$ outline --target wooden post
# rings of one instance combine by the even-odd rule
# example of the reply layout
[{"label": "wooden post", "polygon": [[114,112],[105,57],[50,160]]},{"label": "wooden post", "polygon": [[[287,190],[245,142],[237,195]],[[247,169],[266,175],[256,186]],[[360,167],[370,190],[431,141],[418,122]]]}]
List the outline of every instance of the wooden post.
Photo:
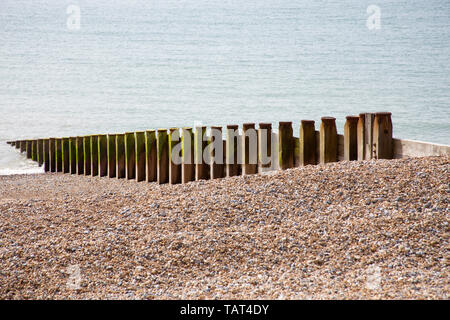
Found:
[{"label": "wooden post", "polygon": [[359,116],[346,116],[346,122],[344,128],[344,159],[349,161],[358,159],[358,128]]},{"label": "wooden post", "polygon": [[110,178],[115,178],[116,176],[116,135],[114,134],[108,134],[107,137],[107,153],[108,169],[107,176]]},{"label": "wooden post", "polygon": [[31,140],[27,140],[26,143],[26,153],[27,159],[31,159],[32,157],[32,142]]},{"label": "wooden post", "polygon": [[77,174],[80,175],[84,174],[84,148],[83,137],[78,136],[77,138],[76,136],[76,158],[77,170]]},{"label": "wooden post", "polygon": [[207,147],[208,145],[206,133],[206,127],[203,126],[195,128],[194,141],[194,150],[195,172],[195,180],[209,179],[209,163],[205,162],[204,152],[207,152]]},{"label": "wooden post", "polygon": [[63,141],[61,138],[57,138],[56,140],[55,138],[55,147],[56,165],[56,171],[59,172],[63,172],[63,160],[62,147]]},{"label": "wooden post", "polygon": [[38,155],[37,148],[37,140],[32,140],[31,143],[31,147],[32,151],[31,158],[33,161],[37,161],[37,153]]},{"label": "wooden post", "polygon": [[70,170],[69,170],[71,174],[76,174],[77,172],[77,168],[76,141],[76,137],[70,137],[69,140],[69,157],[70,165],[69,163]]},{"label": "wooden post", "polygon": [[116,137],[116,167],[117,165],[116,173],[116,177],[119,179],[124,178],[126,177],[126,173],[125,146],[125,134],[117,134]]},{"label": "wooden post", "polygon": [[54,138],[50,138],[49,141],[49,167],[51,172],[56,172],[56,139]]},{"label": "wooden post", "polygon": [[25,140],[21,140],[23,141],[20,141],[20,151],[21,153],[26,152],[26,148],[27,142]]},{"label": "wooden post", "polygon": [[337,138],[337,131],[335,121],[336,119],[332,117],[322,117],[321,120],[322,120],[320,130],[320,163],[322,164],[332,162],[336,162],[337,160],[338,149],[337,146],[338,143]]},{"label": "wooden post", "polygon": [[108,175],[108,144],[107,135],[103,134],[98,136],[98,153],[99,173],[99,177],[103,177]]},{"label": "wooden post", "polygon": [[126,179],[131,180],[136,178],[136,165],[135,144],[135,136],[134,132],[128,132],[126,133],[125,134],[125,151],[126,173]]},{"label": "wooden post", "polygon": [[300,132],[299,136],[300,160],[300,165],[304,166],[307,165],[313,165],[317,164],[316,153],[316,142],[315,121],[313,120],[301,120]]},{"label": "wooden post", "polygon": [[391,112],[379,112],[375,114],[373,133],[373,141],[374,153],[373,157],[376,159],[393,159],[393,150],[392,137],[393,133],[391,116]]},{"label": "wooden post", "polygon": [[37,160],[40,167],[44,162],[43,153],[43,139],[38,139],[37,142]]},{"label": "wooden post", "polygon": [[209,141],[210,166],[210,179],[224,178],[224,168],[223,161],[224,155],[223,144],[222,131],[222,127],[218,126],[211,126],[211,133]]},{"label": "wooden post", "polygon": [[91,152],[91,175],[94,176],[98,176],[99,167],[98,158],[99,160],[98,145],[98,136],[94,135],[93,134],[90,138],[90,142],[91,142],[90,146]]},{"label": "wooden post", "polygon": [[181,145],[180,132],[178,128],[169,128],[168,140],[169,160],[169,184],[176,184],[181,183],[181,174],[182,176],[181,167]]},{"label": "wooden post", "polygon": [[146,179],[146,154],[145,135],[145,131],[135,132],[135,146],[136,168],[136,181],[138,182],[147,180]]},{"label": "wooden post", "polygon": [[272,152],[271,154],[272,148],[272,123],[260,123],[258,131],[258,160],[259,172],[263,172],[271,170],[272,165]]},{"label": "wooden post", "polygon": [[84,155],[83,153],[84,163],[84,170],[83,168],[84,175],[91,175],[91,152],[90,148],[91,144],[90,140],[90,136],[84,136],[83,139],[83,149]]},{"label": "wooden post", "polygon": [[295,147],[293,137],[293,133],[292,122],[279,122],[279,165],[281,170],[285,170],[294,166],[294,149]]},{"label": "wooden post", "polygon": [[44,170],[45,172],[49,172],[50,170],[50,139],[44,139],[43,142],[43,158]]},{"label": "wooden post", "polygon": [[242,128],[242,155],[243,159],[242,164],[242,175],[256,174],[258,170],[258,166],[257,162],[258,152],[257,148],[258,144],[257,137],[257,132],[255,128],[255,123],[244,123]]},{"label": "wooden post", "polygon": [[373,153],[373,133],[374,113],[360,113],[359,116],[357,136],[358,150],[358,160],[368,160],[372,159]]},{"label": "wooden post", "polygon": [[70,171],[70,161],[69,154],[70,156],[69,143],[69,138],[65,138],[67,137],[61,139],[62,165],[62,172],[65,173],[69,173]]},{"label": "wooden post", "polygon": [[229,177],[240,175],[241,173],[240,167],[241,159],[239,159],[239,155],[241,155],[241,149],[242,151],[240,135],[239,137],[238,125],[227,125],[226,136],[226,176]]},{"label": "wooden post", "polygon": [[182,128],[181,134],[182,152],[182,183],[186,183],[195,180],[195,176],[194,153],[194,136],[191,128]]},{"label": "wooden post", "polygon": [[155,130],[148,130],[145,134],[146,159],[146,181],[149,182],[157,181],[157,151],[156,134]]},{"label": "wooden post", "polygon": [[16,149],[19,149],[21,146],[21,142],[23,141],[16,141],[15,146]]},{"label": "wooden post", "polygon": [[169,183],[169,156],[168,135],[166,129],[158,129],[157,132],[157,182],[160,184]]}]

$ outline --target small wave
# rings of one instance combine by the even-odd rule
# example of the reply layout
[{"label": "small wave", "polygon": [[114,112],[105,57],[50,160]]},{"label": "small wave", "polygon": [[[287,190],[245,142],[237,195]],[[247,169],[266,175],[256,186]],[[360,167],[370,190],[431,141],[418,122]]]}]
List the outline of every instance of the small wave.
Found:
[{"label": "small wave", "polygon": [[28,168],[24,169],[0,169],[0,176],[7,175],[12,175],[31,174],[39,174],[44,173],[44,169],[42,168]]}]

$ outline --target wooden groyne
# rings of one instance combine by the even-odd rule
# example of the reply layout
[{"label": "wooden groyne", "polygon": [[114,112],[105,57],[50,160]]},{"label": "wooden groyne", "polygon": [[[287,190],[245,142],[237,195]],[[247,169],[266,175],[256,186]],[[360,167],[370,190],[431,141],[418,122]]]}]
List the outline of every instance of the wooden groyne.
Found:
[{"label": "wooden groyne", "polygon": [[207,127],[159,129],[119,134],[106,134],[71,137],[8,141],[7,143],[25,153],[28,158],[44,166],[45,172],[58,172],[151,182],[177,184],[191,181],[254,174],[268,171],[347,160],[389,159],[422,156],[450,155],[450,146],[393,138],[391,113],[387,112],[363,113],[356,116],[347,116],[343,135],[337,133],[335,117],[322,117],[319,130],[315,130],[315,122],[311,120],[301,120],[298,137],[294,135],[292,122],[279,122],[278,133],[273,132],[271,123],[246,123],[242,125],[241,132],[238,125],[227,125],[224,132],[222,127],[214,126],[208,132]]}]

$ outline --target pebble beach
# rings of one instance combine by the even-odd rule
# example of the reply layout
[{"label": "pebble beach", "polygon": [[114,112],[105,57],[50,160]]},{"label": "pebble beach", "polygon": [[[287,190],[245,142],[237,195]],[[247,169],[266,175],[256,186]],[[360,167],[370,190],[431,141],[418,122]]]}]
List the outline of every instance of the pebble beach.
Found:
[{"label": "pebble beach", "polygon": [[394,160],[346,161],[322,165],[301,167],[263,174],[171,185],[62,174],[41,174],[0,176],[0,299],[450,299],[449,254],[449,230],[450,158],[445,156]]}]

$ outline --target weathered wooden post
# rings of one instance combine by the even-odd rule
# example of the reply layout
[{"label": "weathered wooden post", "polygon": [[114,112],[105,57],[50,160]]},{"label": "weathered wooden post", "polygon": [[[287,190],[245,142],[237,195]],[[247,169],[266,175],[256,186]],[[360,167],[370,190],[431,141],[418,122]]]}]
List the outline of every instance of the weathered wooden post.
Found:
[{"label": "weathered wooden post", "polygon": [[391,116],[391,112],[379,112],[375,113],[373,133],[374,158],[379,159],[393,159],[393,148],[392,137],[393,133]]},{"label": "weathered wooden post", "polygon": [[20,149],[21,145],[21,141],[16,141],[15,146],[16,149]]},{"label": "weathered wooden post", "polygon": [[44,139],[43,142],[43,156],[44,170],[45,172],[49,172],[51,170],[50,165],[50,139]]},{"label": "weathered wooden post", "polygon": [[108,134],[107,137],[107,150],[108,170],[108,177],[111,178],[115,178],[116,176],[116,135],[114,134]]},{"label": "weathered wooden post", "polygon": [[272,133],[272,123],[260,123],[258,131],[258,157],[259,171],[262,172],[269,171],[272,166],[272,145],[271,141]]},{"label": "weathered wooden post", "polygon": [[336,119],[332,117],[322,117],[321,120],[322,120],[320,128],[320,163],[322,164],[332,162],[337,162],[338,149],[337,144],[338,144],[337,137],[337,131],[335,121]]},{"label": "weathered wooden post", "polygon": [[284,170],[290,168],[294,167],[294,149],[295,147],[293,137],[293,133],[292,122],[279,122],[279,163],[280,169]]},{"label": "weathered wooden post", "polygon": [[56,139],[54,138],[50,138],[49,141],[49,163],[50,171],[52,172],[56,172]]},{"label": "weathered wooden post", "polygon": [[118,179],[125,178],[126,176],[126,170],[125,149],[125,134],[117,134],[116,137],[116,165],[117,167],[116,172],[116,176]]},{"label": "weathered wooden post", "polygon": [[146,161],[147,163],[146,154],[146,150],[145,131],[135,132],[135,140],[136,174],[136,181],[140,182],[141,181],[145,181],[146,179]]},{"label": "weathered wooden post", "polygon": [[373,131],[374,113],[360,113],[359,116],[357,131],[358,155],[358,160],[368,160],[372,159],[373,149]]},{"label": "weathered wooden post", "polygon": [[98,142],[98,136],[94,135],[93,134],[90,138],[91,164],[91,175],[94,176],[98,176],[99,166],[98,159],[99,161]]},{"label": "weathered wooden post", "polygon": [[131,180],[136,178],[136,165],[135,144],[135,136],[134,132],[128,132],[126,133],[125,134],[125,150],[126,172],[126,179]]},{"label": "weathered wooden post", "polygon": [[99,171],[99,175],[100,177],[104,177],[108,175],[108,145],[107,135],[103,134],[98,136],[98,155]]},{"label": "weathered wooden post", "polygon": [[84,175],[91,175],[91,150],[90,146],[91,146],[90,136],[84,136],[83,139],[83,149],[84,155],[83,153],[84,163],[84,171],[83,169]]},{"label": "weathered wooden post", "polygon": [[77,138],[76,136],[76,156],[77,170],[77,174],[80,175],[84,174],[84,146],[83,137],[78,136]]},{"label": "weathered wooden post", "polygon": [[181,154],[180,133],[178,128],[169,128],[168,140],[169,160],[169,184],[176,184],[181,183],[181,174],[182,176],[181,167]]},{"label": "weathered wooden post", "polygon": [[70,173],[72,174],[76,174],[77,172],[77,160],[76,141],[77,137],[70,137],[69,140],[69,149],[70,169]]},{"label": "weathered wooden post", "polygon": [[145,141],[146,163],[146,182],[152,182],[157,181],[157,151],[156,134],[156,130],[147,130],[145,133]]},{"label": "weathered wooden post", "polygon": [[[209,163],[205,161],[204,153],[207,152],[208,141],[206,133],[206,127],[200,126],[195,128],[194,141],[194,149],[195,171],[195,180],[209,179]],[[209,158],[209,155],[206,157]]]},{"label": "weathered wooden post", "polygon": [[32,142],[31,140],[27,140],[26,143],[26,153],[27,159],[31,159],[32,157]]},{"label": "weathered wooden post", "polygon": [[236,176],[240,174],[240,165],[242,160],[238,158],[242,152],[241,141],[238,128],[238,125],[227,125],[226,136],[226,176],[229,177]]},{"label": "weathered wooden post", "polygon": [[210,179],[224,178],[224,167],[223,163],[224,155],[223,144],[222,131],[222,127],[218,126],[211,126],[211,133],[208,146],[209,147],[210,163]]},{"label": "weathered wooden post", "polygon": [[244,123],[242,127],[242,155],[243,159],[242,164],[242,175],[256,174],[258,169],[257,159],[258,155],[257,145],[258,145],[257,137],[257,133],[255,129],[255,123]]},{"label": "weathered wooden post", "polygon": [[169,154],[168,137],[166,129],[158,129],[157,132],[157,182],[160,184],[168,183],[169,179]]},{"label": "weathered wooden post", "polygon": [[23,141],[20,141],[20,151],[21,153],[26,152],[26,148],[27,142],[25,140],[21,140]]},{"label": "weathered wooden post", "polygon": [[344,128],[344,159],[349,161],[358,159],[358,138],[357,140],[358,134],[358,126],[359,116],[346,116],[346,122]]},{"label": "weathered wooden post", "polygon": [[65,137],[61,139],[62,165],[62,172],[65,173],[69,173],[70,171],[70,160],[69,156],[70,156],[69,142],[69,138]]},{"label": "weathered wooden post", "polygon": [[37,161],[40,167],[44,162],[43,153],[43,139],[38,139],[37,142]]},{"label": "weathered wooden post", "polygon": [[299,139],[300,157],[300,165],[313,165],[317,164],[316,153],[316,143],[315,120],[301,120]]},{"label": "weathered wooden post", "polygon": [[37,161],[37,156],[38,152],[37,151],[37,140],[32,140],[31,142],[32,154],[31,158],[33,161]]},{"label": "weathered wooden post", "polygon": [[56,171],[58,172],[62,172],[63,170],[63,159],[62,148],[63,140],[60,138],[56,138],[58,139],[55,139],[55,149],[56,161]]},{"label": "weathered wooden post", "polygon": [[181,131],[182,155],[182,183],[186,183],[195,180],[195,176],[194,153],[194,136],[191,128],[182,128]]}]

